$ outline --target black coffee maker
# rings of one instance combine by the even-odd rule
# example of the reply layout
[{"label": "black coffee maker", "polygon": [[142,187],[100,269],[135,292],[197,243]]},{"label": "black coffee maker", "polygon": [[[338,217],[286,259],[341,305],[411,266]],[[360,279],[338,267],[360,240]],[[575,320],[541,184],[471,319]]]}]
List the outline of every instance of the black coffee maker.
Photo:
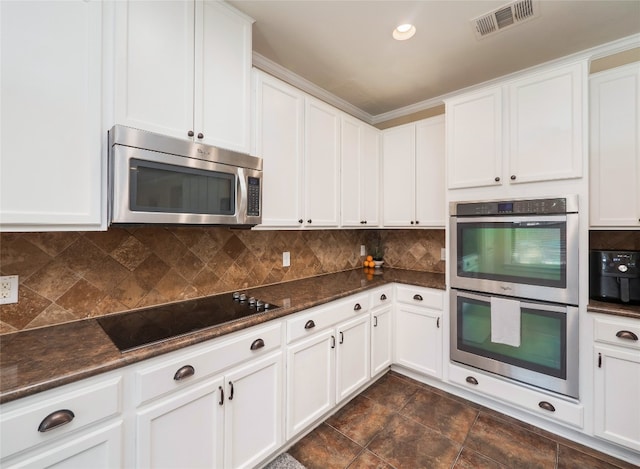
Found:
[{"label": "black coffee maker", "polygon": [[590,297],[597,300],[624,303],[640,304],[640,251],[590,251]]}]

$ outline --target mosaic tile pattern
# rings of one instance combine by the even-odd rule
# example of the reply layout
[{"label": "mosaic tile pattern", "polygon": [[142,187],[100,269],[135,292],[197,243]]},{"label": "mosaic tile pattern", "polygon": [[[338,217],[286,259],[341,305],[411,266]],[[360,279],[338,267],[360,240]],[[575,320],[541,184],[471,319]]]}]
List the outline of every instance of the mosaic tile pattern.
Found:
[{"label": "mosaic tile pattern", "polygon": [[[20,275],[18,304],[0,306],[0,334],[73,321],[131,309],[293,280],[357,268],[361,265],[360,244],[370,246],[379,239],[385,250],[384,262],[388,267],[430,272],[444,272],[445,264],[440,259],[440,248],[444,246],[444,230],[374,230],[269,231],[235,230],[224,228],[184,227],[158,228],[154,227],[112,228],[105,232],[0,233],[0,275]],[[282,251],[291,252],[291,267],[282,268]]]}]

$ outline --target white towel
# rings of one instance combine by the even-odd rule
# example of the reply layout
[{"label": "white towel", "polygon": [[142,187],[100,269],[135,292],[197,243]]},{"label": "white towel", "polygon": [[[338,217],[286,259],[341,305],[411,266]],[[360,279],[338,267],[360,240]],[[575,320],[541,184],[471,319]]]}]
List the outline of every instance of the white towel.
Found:
[{"label": "white towel", "polygon": [[519,347],[521,339],[521,327],[520,320],[521,314],[519,301],[515,300],[501,298],[491,297],[491,341],[495,343],[500,343],[509,345],[515,347]]}]

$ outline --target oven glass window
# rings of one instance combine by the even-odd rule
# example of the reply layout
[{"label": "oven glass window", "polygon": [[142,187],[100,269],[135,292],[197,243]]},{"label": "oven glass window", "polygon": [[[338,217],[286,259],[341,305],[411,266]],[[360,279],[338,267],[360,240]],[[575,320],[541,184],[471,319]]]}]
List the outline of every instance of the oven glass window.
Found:
[{"label": "oven glass window", "polygon": [[566,221],[524,222],[520,223],[500,222],[481,222],[457,223],[458,257],[457,262],[458,276],[462,277],[565,288],[566,284]]},{"label": "oven glass window", "polygon": [[491,312],[490,303],[469,298],[458,297],[457,312],[457,348],[473,354],[559,378],[566,379],[566,326],[566,314],[535,309],[521,308],[521,328],[520,347],[491,342]]},{"label": "oven glass window", "polygon": [[140,160],[131,159],[130,181],[131,192],[130,201],[130,210],[135,211],[184,213],[224,215],[233,215],[235,211],[235,175],[233,174],[196,169]]}]

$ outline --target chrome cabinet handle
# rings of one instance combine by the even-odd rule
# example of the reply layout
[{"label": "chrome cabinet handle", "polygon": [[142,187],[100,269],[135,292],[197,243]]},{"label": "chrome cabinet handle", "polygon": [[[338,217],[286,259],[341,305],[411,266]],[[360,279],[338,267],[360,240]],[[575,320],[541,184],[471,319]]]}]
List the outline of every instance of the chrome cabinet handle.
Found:
[{"label": "chrome cabinet handle", "polygon": [[416,293],[413,297],[413,299],[419,301],[423,301],[423,297],[421,295],[417,294]]},{"label": "chrome cabinet handle", "polygon": [[307,329],[311,329],[315,327],[315,322],[313,320],[309,320],[305,323],[304,328]]},{"label": "chrome cabinet handle", "polygon": [[623,339],[631,340],[634,341],[638,341],[638,336],[634,333],[630,331],[625,330],[621,330],[616,333],[616,337]]},{"label": "chrome cabinet handle", "polygon": [[479,384],[476,378],[472,377],[473,376],[470,376],[466,377],[465,381],[470,384],[474,385],[478,385]]},{"label": "chrome cabinet handle", "polygon": [[264,347],[265,345],[265,343],[263,339],[259,338],[255,340],[254,340],[250,347],[250,350],[257,350]]},{"label": "chrome cabinet handle", "polygon": [[194,375],[195,374],[195,370],[193,366],[189,365],[185,365],[176,371],[173,378],[174,380],[179,381],[186,378]]},{"label": "chrome cabinet handle", "polygon": [[380,297],[380,300],[383,301],[387,300],[387,296],[383,293]]},{"label": "chrome cabinet handle", "polygon": [[356,303],[354,307],[354,311],[358,311],[362,309],[361,305],[358,303]]},{"label": "chrome cabinet handle", "polygon": [[43,419],[38,428],[38,432],[45,432],[49,431],[66,424],[70,423],[75,417],[74,413],[70,410],[66,409],[62,409],[51,413]]},{"label": "chrome cabinet handle", "polygon": [[546,401],[542,401],[538,404],[541,409],[552,412],[555,412],[555,407],[550,403]]}]

